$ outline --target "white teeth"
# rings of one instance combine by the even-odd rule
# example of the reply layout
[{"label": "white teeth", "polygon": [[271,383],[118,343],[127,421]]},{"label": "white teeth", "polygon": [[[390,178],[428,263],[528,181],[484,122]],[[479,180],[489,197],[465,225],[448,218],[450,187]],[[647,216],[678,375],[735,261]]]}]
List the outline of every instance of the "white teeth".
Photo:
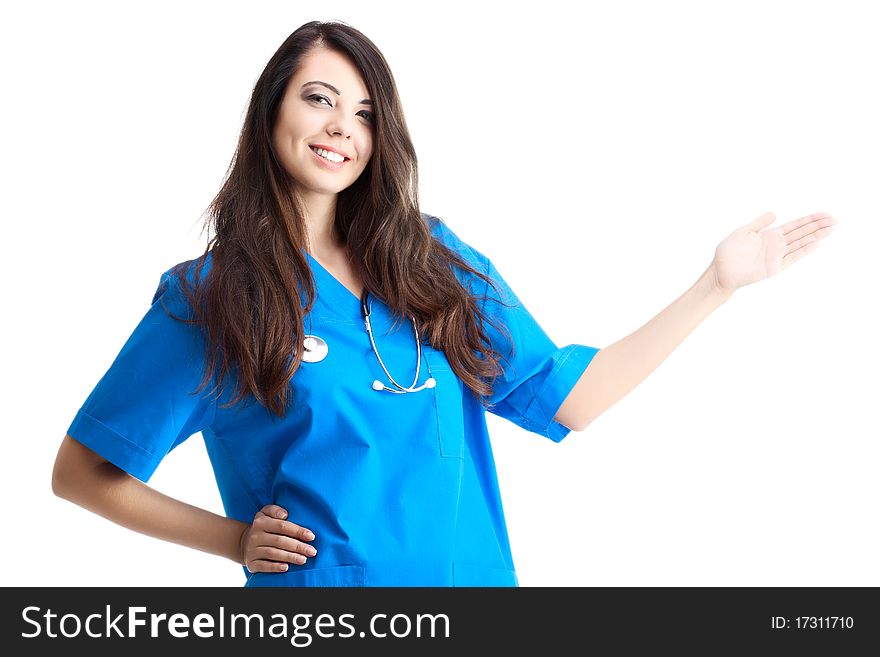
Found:
[{"label": "white teeth", "polygon": [[344,161],[344,156],[320,148],[310,147],[310,148],[321,156],[330,161],[338,163]]}]

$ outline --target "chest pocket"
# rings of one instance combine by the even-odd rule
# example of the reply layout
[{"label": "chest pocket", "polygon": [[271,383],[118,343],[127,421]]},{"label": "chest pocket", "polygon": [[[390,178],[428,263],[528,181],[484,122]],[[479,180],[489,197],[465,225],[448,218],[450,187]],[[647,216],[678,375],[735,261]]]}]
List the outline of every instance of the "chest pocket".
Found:
[{"label": "chest pocket", "polygon": [[428,347],[423,349],[423,355],[429,366],[431,374],[436,382],[436,386],[428,392],[434,396],[440,453],[444,457],[465,459],[468,455],[464,435],[464,384],[451,368],[443,352]]}]

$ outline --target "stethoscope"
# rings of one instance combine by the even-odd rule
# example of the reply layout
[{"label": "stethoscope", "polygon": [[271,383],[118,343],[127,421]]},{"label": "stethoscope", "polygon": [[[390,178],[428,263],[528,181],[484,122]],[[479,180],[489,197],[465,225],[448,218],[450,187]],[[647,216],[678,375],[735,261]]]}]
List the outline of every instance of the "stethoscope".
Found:
[{"label": "stethoscope", "polygon": [[[378,391],[386,391],[398,394],[417,392],[427,388],[435,388],[436,380],[431,376],[420,386],[416,387],[420,373],[421,355],[420,340],[414,315],[411,317],[417,348],[417,361],[415,377],[411,387],[404,387],[397,383],[388,371],[383,362],[374,341],[370,319],[372,302],[369,298],[369,293],[365,289],[361,298],[362,312],[366,330],[370,339],[372,348],[383,370],[394,388],[389,387],[376,379],[372,384],[372,389]],[[329,349],[326,341],[315,335],[305,335],[303,340],[304,352],[302,360],[308,363],[320,362],[327,356]]]},{"label": "stethoscope", "polygon": [[435,388],[436,380],[430,376],[422,386],[415,387],[419,379],[421,359],[420,339],[416,324],[415,317],[411,316],[417,348],[417,362],[414,380],[410,387],[403,387],[395,381],[384,364],[378,351],[373,337],[370,319],[372,303],[371,299],[368,306],[369,293],[365,288],[361,298],[362,312],[366,330],[369,336],[372,348],[383,370],[395,389],[388,387],[378,380],[373,380],[372,389],[378,391],[386,391],[398,394],[420,391],[427,388]]}]

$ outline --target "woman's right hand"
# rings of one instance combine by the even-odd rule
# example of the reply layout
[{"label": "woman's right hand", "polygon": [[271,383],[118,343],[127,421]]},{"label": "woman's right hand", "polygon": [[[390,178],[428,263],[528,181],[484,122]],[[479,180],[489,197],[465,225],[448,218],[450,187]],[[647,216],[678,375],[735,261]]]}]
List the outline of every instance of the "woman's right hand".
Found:
[{"label": "woman's right hand", "polygon": [[300,566],[306,562],[306,557],[315,556],[317,552],[314,547],[304,542],[314,540],[315,536],[311,531],[287,520],[287,511],[281,507],[273,504],[268,504],[255,514],[252,524],[243,531],[240,538],[240,550],[241,562],[251,573],[260,572],[285,572],[289,562]]}]

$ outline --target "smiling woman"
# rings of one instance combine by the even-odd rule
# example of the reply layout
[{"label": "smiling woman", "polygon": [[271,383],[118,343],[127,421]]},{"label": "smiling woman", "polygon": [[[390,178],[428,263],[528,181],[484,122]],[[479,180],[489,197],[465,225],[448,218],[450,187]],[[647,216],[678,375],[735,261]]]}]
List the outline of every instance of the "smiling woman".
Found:
[{"label": "smiling woman", "polygon": [[[300,67],[288,83],[279,111],[272,138],[274,152],[289,175],[298,182],[298,193],[307,207],[323,209],[322,218],[314,217],[314,232],[310,231],[310,249],[322,253],[331,252],[334,245],[326,229],[332,224],[328,209],[337,193],[348,187],[363,173],[373,153],[374,113],[364,107],[372,107],[363,78],[348,57],[324,46],[314,48],[302,58]],[[323,79],[334,80],[332,84]]]},{"label": "smiling woman", "polygon": [[[639,330],[606,348],[555,344],[501,276],[491,259],[459,238],[443,221],[419,208],[417,160],[391,70],[375,45],[358,31],[340,22],[310,22],[291,34],[269,61],[254,87],[231,170],[209,211],[215,235],[202,255],[163,272],[149,309],[72,420],[58,454],[52,480],[55,493],[136,531],[232,559],[242,566],[246,586],[517,586],[517,582],[486,419],[487,411],[554,442],[583,429],[642,381],[704,318],[741,288],[778,273],[816,248],[837,221],[820,212],[769,229],[776,216],[769,212],[735,230],[719,244],[712,260],[693,286]],[[167,454],[197,432],[203,435],[226,514],[219,516],[163,495],[145,485]]]},{"label": "smiling woman", "polygon": [[[138,531],[233,559],[244,567],[247,586],[517,585],[511,554],[485,417],[488,410],[532,432],[559,441],[571,430],[553,416],[598,349],[581,345],[556,346],[520,302],[487,257],[461,240],[442,220],[419,209],[416,156],[391,71],[376,46],[358,31],[339,22],[311,22],[294,31],[275,53],[255,85],[231,171],[210,209],[216,236],[201,257],[181,263],[163,274],[151,307],[75,417],[58,454],[53,482],[56,493]],[[190,436],[202,432],[227,516],[223,518],[161,495],[145,485],[166,454]]]}]

